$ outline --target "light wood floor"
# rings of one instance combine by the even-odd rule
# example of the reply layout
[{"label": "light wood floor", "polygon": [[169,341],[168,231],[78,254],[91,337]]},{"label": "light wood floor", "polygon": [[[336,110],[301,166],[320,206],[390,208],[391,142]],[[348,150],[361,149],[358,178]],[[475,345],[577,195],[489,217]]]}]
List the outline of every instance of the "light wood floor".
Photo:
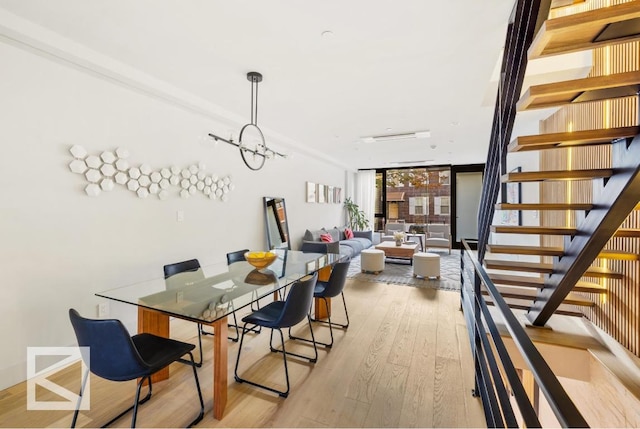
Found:
[{"label": "light wood floor", "polygon": [[[216,422],[211,415],[212,401],[211,337],[204,337],[205,364],[198,370],[207,412],[199,427],[485,427],[485,422],[480,401],[471,395],[473,384],[473,365],[464,318],[459,309],[459,293],[394,285],[349,281],[345,291],[351,322],[350,329],[334,331],[336,339],[333,349],[320,349],[318,362],[314,365],[290,358],[289,363],[291,392],[287,400],[233,380],[237,343],[229,343],[229,398],[224,419]],[[191,367],[174,363],[171,379],[154,385],[152,400],[140,407],[137,425],[141,427],[164,427],[185,426],[197,413],[197,401]],[[68,427],[72,418],[70,411],[26,411],[26,382],[0,392],[0,427]],[[130,404],[135,390],[134,382],[115,383],[91,378],[91,410],[81,412],[78,426],[99,426]],[[268,353],[268,330],[259,335],[246,335],[240,370],[243,375],[284,388],[284,374],[281,354]],[[196,340],[196,327],[191,323],[177,320],[172,322],[172,337],[190,341]],[[78,369],[73,367],[50,379],[74,391],[79,387]],[[307,353],[313,350],[302,342],[288,341],[288,350]],[[334,301],[334,319],[344,319],[344,313],[339,299]],[[328,340],[328,328],[315,325],[316,336]],[[128,427],[131,418],[128,414],[115,424],[119,427]],[[299,335],[308,334],[307,325],[300,325],[293,330]],[[39,401],[47,397],[46,393],[38,392]]]}]

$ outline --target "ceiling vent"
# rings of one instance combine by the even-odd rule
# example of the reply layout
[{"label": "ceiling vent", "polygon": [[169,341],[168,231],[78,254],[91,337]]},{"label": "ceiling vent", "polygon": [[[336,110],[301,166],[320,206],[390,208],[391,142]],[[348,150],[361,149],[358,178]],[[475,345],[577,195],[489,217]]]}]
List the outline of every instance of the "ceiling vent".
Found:
[{"label": "ceiling vent", "polygon": [[383,135],[367,137],[363,137],[362,140],[363,142],[368,143],[388,141],[405,140],[412,139],[425,138],[429,138],[431,134],[427,129],[426,131],[420,131],[408,133],[398,134]]}]

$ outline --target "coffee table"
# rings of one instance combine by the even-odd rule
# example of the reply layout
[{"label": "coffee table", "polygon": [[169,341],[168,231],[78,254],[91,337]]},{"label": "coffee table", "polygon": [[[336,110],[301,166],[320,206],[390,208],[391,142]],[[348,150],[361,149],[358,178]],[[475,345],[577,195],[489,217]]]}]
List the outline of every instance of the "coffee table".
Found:
[{"label": "coffee table", "polygon": [[403,260],[408,260],[411,266],[413,263],[413,256],[417,251],[418,243],[412,242],[404,242],[401,246],[397,246],[394,241],[385,241],[375,246],[376,249],[384,251],[386,258],[396,259]]}]

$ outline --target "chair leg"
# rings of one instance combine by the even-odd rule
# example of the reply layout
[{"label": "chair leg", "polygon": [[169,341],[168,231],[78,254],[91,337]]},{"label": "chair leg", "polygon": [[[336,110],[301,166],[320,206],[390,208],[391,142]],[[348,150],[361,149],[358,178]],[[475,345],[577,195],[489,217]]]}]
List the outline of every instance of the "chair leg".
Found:
[{"label": "chair leg", "polygon": [[[348,312],[344,295],[344,293],[341,293],[346,316],[347,322],[346,324],[338,324],[340,323],[331,322],[334,327],[343,329],[347,329],[349,326],[349,319]],[[327,324],[330,322],[313,318],[312,317],[312,321],[319,323]]]},{"label": "chair leg", "polygon": [[[306,342],[312,343],[314,348],[314,357],[307,356],[290,352],[287,352],[288,355],[299,357],[307,360],[312,363],[316,363],[318,356],[317,348],[317,344],[323,344],[316,341],[311,322],[311,318],[309,314],[307,316],[308,324],[310,331],[311,336],[311,340],[305,338],[297,337],[291,335],[291,328],[289,328],[288,334],[289,338]],[[272,352],[282,352],[282,351],[274,348],[270,348]]]},{"label": "chair leg", "polygon": [[[328,324],[330,332],[330,337],[331,341],[328,343],[324,343],[316,340],[313,336],[313,332],[311,329],[312,340],[300,337],[292,336],[289,329],[289,338],[294,339],[299,341],[310,342],[314,342],[314,348],[316,348],[316,344],[321,345],[328,348],[332,348],[334,340],[333,333],[333,325],[337,325],[331,322],[331,316],[328,301],[325,297],[321,297],[325,304],[327,312],[328,318],[328,322],[322,321],[317,320],[312,318],[308,315],[310,330],[311,328],[311,322],[313,321],[321,323]],[[317,356],[317,350],[316,353]]]},{"label": "chair leg", "polygon": [[197,366],[194,360],[193,355],[190,351],[189,353],[190,359],[195,381],[200,404],[200,412],[198,416],[187,426],[189,427],[193,427],[203,419],[204,413],[204,405],[203,398],[198,377],[196,369]]},{"label": "chair leg", "polygon": [[[140,379],[137,385],[135,400],[134,404],[122,412],[101,427],[106,427],[111,425],[130,411],[133,410],[132,423],[131,427],[135,427],[135,423],[137,416],[137,411],[138,405],[142,405],[150,399],[152,395],[152,385],[151,378],[147,376]],[[148,382],[148,391],[147,395],[143,399],[139,399],[141,389],[146,379]]]},{"label": "chair leg", "polygon": [[79,395],[75,410],[73,415],[72,422],[70,427],[75,428],[79,411],[83,397],[84,392],[86,385],[86,383],[90,375],[89,369],[87,369],[84,373],[80,391],[79,390]]},{"label": "chair leg", "polygon": [[149,378],[150,379],[149,377],[143,377],[138,383],[136,391],[135,401],[134,401],[132,417],[131,428],[135,428],[136,424],[138,407],[138,403],[141,389],[143,383],[145,379]]},{"label": "chair leg", "polygon": [[178,361],[187,364],[191,365],[192,364],[199,368],[200,366],[201,368],[203,360],[202,341],[202,335],[214,335],[203,330],[202,326],[203,325],[199,323],[197,324],[198,336],[198,345],[200,361],[198,362],[191,362],[183,358],[178,359]]},{"label": "chair leg", "polygon": [[[285,371],[286,385],[287,387],[285,391],[280,391],[271,387],[264,385],[242,378],[238,375],[238,369],[241,351],[243,343],[244,335],[248,330],[246,328],[247,323],[245,323],[242,329],[242,333],[234,373],[235,380],[239,383],[246,383],[276,393],[281,397],[287,398],[290,390],[290,385],[287,360],[287,355],[298,356],[309,360],[314,363],[317,359],[317,349],[315,359],[300,355],[286,352],[283,331],[279,328],[272,328],[270,338],[270,350],[273,352],[279,352],[283,353],[283,359]],[[280,334],[282,347],[282,350],[274,348],[272,342],[274,329],[277,329]]]}]

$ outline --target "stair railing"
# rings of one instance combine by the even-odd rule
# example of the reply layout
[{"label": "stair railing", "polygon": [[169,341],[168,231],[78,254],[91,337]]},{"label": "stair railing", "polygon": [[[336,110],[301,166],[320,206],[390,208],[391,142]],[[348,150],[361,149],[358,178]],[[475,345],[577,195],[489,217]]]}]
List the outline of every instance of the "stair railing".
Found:
[{"label": "stair railing", "polygon": [[[521,94],[527,63],[527,51],[533,40],[535,33],[547,17],[550,9],[551,0],[517,0],[510,22],[508,26],[499,84],[499,90],[496,100],[490,140],[483,180],[483,186],[478,217],[478,259],[483,260],[493,218],[495,210],[495,205],[500,189],[500,176],[506,173],[506,160],[507,148],[512,132],[516,114],[516,104]],[[502,189],[503,200],[506,195],[506,190]]]},{"label": "stair railing", "polygon": [[[520,379],[494,319],[482,294],[482,288],[487,291],[499,316],[503,321],[514,343],[520,352],[559,422],[564,427],[588,427],[587,423],[572,401],[507,304],[472,251],[467,240],[462,240],[461,261],[461,303],[468,329],[475,370],[475,388],[473,394],[481,398],[488,427],[542,427],[539,420]],[[511,401],[512,394],[524,425],[518,423]]]}]

